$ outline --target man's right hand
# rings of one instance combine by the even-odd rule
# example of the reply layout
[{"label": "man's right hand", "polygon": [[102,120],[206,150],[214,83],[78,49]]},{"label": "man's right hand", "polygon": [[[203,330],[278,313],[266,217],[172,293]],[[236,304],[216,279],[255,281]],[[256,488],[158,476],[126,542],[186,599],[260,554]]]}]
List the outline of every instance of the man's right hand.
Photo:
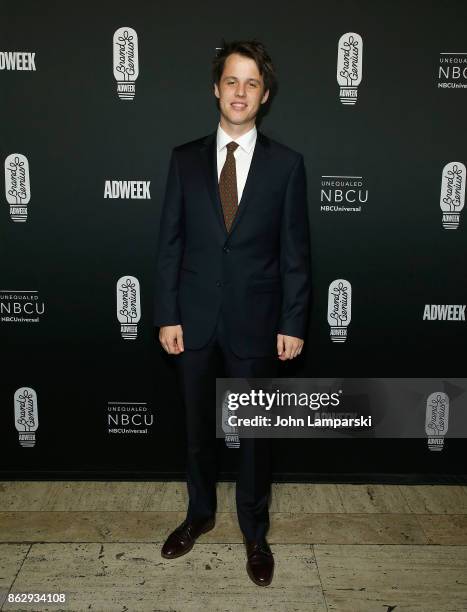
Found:
[{"label": "man's right hand", "polygon": [[165,351],[170,354],[178,354],[184,351],[183,338],[183,332],[182,327],[179,323],[178,325],[168,325],[160,327],[159,336],[159,340]]}]

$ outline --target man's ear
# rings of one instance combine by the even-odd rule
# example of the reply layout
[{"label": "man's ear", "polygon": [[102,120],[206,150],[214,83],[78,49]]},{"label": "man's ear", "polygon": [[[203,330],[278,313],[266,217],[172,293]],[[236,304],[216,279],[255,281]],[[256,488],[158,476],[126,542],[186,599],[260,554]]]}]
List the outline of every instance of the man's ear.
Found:
[{"label": "man's ear", "polygon": [[214,93],[217,98],[220,98],[220,94],[217,83],[214,83]]},{"label": "man's ear", "polygon": [[261,104],[263,104],[268,100],[269,94],[269,90],[270,89],[266,90],[261,101]]}]

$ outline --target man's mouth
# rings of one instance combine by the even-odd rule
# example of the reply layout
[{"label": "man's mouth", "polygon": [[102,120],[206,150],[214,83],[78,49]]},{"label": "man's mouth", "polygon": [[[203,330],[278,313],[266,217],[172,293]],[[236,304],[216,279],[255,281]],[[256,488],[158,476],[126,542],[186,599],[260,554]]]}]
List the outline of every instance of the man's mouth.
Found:
[{"label": "man's mouth", "polygon": [[231,103],[231,106],[236,110],[241,110],[245,109],[247,105],[245,103],[241,103],[239,102],[237,103]]}]

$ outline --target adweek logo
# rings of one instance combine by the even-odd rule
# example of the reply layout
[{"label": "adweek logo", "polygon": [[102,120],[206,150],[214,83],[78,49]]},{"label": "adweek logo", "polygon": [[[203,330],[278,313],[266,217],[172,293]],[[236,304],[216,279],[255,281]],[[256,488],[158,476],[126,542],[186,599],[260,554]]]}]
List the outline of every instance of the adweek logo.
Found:
[{"label": "adweek logo", "polygon": [[423,320],[436,321],[465,321],[465,313],[466,305],[430,304],[424,304]]},{"label": "adweek logo", "polygon": [[340,100],[343,105],[355,105],[357,100],[358,90],[362,77],[363,42],[362,38],[359,34],[352,32],[348,32],[341,36],[338,43],[337,66],[337,82],[340,88],[339,93]]},{"label": "adweek logo", "polygon": [[151,199],[150,190],[150,181],[132,181],[106,180],[104,188],[104,199]]},{"label": "adweek logo", "polygon": [[330,329],[330,336],[333,343],[342,343],[346,341],[347,337],[347,330],[351,320],[351,306],[352,296],[351,285],[349,281],[342,279],[336,279],[330,283],[328,294],[328,312],[327,316]]},{"label": "adweek logo", "polygon": [[10,207],[10,218],[16,222],[24,222],[27,220],[28,210],[27,205],[30,201],[31,193],[29,173],[29,164],[26,156],[20,153],[12,153],[6,157],[4,165],[5,173],[5,191],[6,199]]},{"label": "adweek logo", "polygon": [[369,191],[362,176],[334,175],[323,175],[321,178],[320,203],[321,201],[320,212],[332,212],[357,213],[362,212],[362,204],[368,203]]},{"label": "adweek logo", "polygon": [[35,52],[13,51],[7,52],[0,52],[0,70],[23,71],[36,71],[35,60]]},{"label": "adweek logo", "polygon": [[136,31],[130,27],[120,27],[115,32],[113,36],[113,71],[114,77],[117,82],[117,94],[121,100],[133,100],[135,95],[135,83],[139,73],[138,37]]}]

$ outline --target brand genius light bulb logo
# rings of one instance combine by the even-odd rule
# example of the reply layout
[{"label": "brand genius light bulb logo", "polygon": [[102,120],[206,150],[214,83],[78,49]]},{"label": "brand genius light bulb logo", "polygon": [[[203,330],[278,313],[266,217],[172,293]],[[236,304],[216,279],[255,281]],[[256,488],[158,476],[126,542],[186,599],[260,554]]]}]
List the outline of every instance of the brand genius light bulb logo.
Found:
[{"label": "brand genius light bulb logo", "polygon": [[6,199],[10,206],[10,216],[13,222],[25,222],[27,219],[27,205],[30,200],[31,195],[29,173],[29,166],[27,158],[20,153],[12,153],[5,158],[5,185]]},{"label": "brand genius light bulb logo", "polygon": [[113,73],[117,83],[117,91],[118,95],[121,100],[133,100],[135,95],[135,82],[139,74],[138,38],[135,30],[130,27],[120,27],[115,32],[113,36]]},{"label": "brand genius light bulb logo", "polygon": [[328,322],[330,326],[330,336],[332,341],[338,343],[342,343],[346,341],[347,337],[347,329],[351,319],[351,285],[347,280],[341,279],[336,279],[330,283],[328,295]]},{"label": "brand genius light bulb logo", "polygon": [[229,424],[228,419],[230,416],[235,415],[235,412],[230,410],[229,407],[228,398],[231,390],[227,390],[224,395],[224,398],[222,404],[221,418],[222,420],[222,428],[225,435],[225,443],[228,448],[240,448],[240,438],[238,432],[238,427]]},{"label": "brand genius light bulb logo", "polygon": [[465,200],[466,178],[466,166],[461,162],[449,162],[444,167],[442,173],[440,203],[440,207],[443,212],[442,219],[442,224],[445,229],[457,229],[460,221],[460,214],[464,206]]},{"label": "brand genius light bulb logo", "polygon": [[14,412],[15,426],[18,432],[21,446],[26,447],[34,447],[36,440],[35,433],[39,425],[38,416],[38,408],[37,395],[34,389],[26,387],[21,387],[14,393]]},{"label": "brand genius light bulb logo", "polygon": [[129,275],[121,277],[117,282],[116,288],[117,294],[117,316],[118,320],[121,324],[121,334],[124,339],[134,340],[137,336],[137,324],[141,318],[140,295],[140,287],[138,279]]},{"label": "brand genius light bulb logo", "polygon": [[427,437],[428,446],[431,451],[442,451],[444,444],[444,437],[448,431],[449,413],[449,396],[443,392],[434,392],[427,397],[426,407],[425,430]]},{"label": "brand genius light bulb logo", "polygon": [[344,34],[340,37],[338,45],[337,66],[337,81],[340,87],[340,100],[343,105],[355,105],[357,100],[358,86],[361,82],[362,78],[362,69],[363,41],[359,34],[353,32],[349,32]]}]

